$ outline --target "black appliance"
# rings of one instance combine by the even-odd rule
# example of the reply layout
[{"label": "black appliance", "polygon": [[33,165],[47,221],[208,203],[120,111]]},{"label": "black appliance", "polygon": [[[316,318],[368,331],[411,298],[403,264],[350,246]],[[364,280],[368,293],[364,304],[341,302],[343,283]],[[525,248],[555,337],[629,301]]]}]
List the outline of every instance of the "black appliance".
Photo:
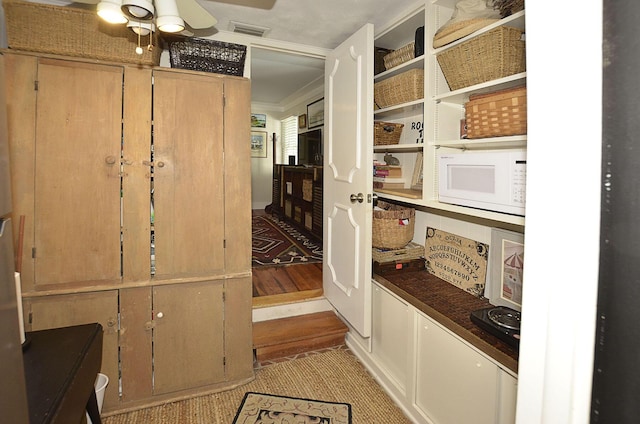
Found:
[{"label": "black appliance", "polygon": [[514,348],[519,348],[520,334],[520,326],[521,316],[520,312],[504,306],[498,306],[481,309],[471,312],[470,317],[472,322],[485,331],[497,337]]}]

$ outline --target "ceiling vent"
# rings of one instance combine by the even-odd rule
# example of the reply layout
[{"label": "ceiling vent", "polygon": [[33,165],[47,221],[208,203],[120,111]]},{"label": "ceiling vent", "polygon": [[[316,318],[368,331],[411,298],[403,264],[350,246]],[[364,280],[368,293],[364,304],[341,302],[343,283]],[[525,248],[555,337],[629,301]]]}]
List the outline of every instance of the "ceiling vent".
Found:
[{"label": "ceiling vent", "polygon": [[264,37],[266,33],[270,32],[270,28],[251,24],[243,23],[235,21],[230,21],[230,30],[233,32],[253,36],[260,37]]}]

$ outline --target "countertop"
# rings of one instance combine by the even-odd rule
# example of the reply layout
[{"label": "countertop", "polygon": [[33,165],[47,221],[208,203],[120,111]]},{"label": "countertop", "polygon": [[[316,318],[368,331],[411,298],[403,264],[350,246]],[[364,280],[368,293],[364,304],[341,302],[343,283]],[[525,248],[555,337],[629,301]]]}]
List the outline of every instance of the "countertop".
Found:
[{"label": "countertop", "polygon": [[491,334],[484,332],[470,320],[470,312],[491,306],[487,299],[476,297],[429,273],[425,270],[419,271],[406,271],[382,275],[374,274],[373,279],[378,283],[409,303],[416,308],[438,322],[463,339],[516,374],[518,369],[518,351]]}]

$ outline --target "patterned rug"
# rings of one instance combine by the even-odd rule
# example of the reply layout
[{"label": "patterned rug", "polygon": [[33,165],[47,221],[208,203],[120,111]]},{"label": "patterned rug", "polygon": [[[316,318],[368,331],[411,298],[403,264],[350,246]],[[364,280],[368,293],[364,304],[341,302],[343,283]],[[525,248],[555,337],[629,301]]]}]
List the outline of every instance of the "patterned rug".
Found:
[{"label": "patterned rug", "polygon": [[351,405],[347,403],[337,403],[306,399],[271,395],[253,392],[247,392],[244,397],[232,424],[283,424],[287,423],[304,424],[351,424]]},{"label": "patterned rug", "polygon": [[273,266],[306,263],[322,262],[322,245],[307,237],[290,225],[269,215],[253,216],[252,223],[252,266]]}]

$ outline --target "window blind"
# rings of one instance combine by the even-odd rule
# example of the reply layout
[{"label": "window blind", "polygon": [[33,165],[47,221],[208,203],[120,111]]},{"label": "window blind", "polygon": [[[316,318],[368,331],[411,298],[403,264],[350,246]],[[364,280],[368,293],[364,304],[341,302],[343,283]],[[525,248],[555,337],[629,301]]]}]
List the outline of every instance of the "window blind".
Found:
[{"label": "window blind", "polygon": [[294,156],[297,164],[297,148],[298,140],[297,121],[298,121],[296,116],[292,116],[281,120],[281,156],[277,163],[289,164],[289,156]]}]

